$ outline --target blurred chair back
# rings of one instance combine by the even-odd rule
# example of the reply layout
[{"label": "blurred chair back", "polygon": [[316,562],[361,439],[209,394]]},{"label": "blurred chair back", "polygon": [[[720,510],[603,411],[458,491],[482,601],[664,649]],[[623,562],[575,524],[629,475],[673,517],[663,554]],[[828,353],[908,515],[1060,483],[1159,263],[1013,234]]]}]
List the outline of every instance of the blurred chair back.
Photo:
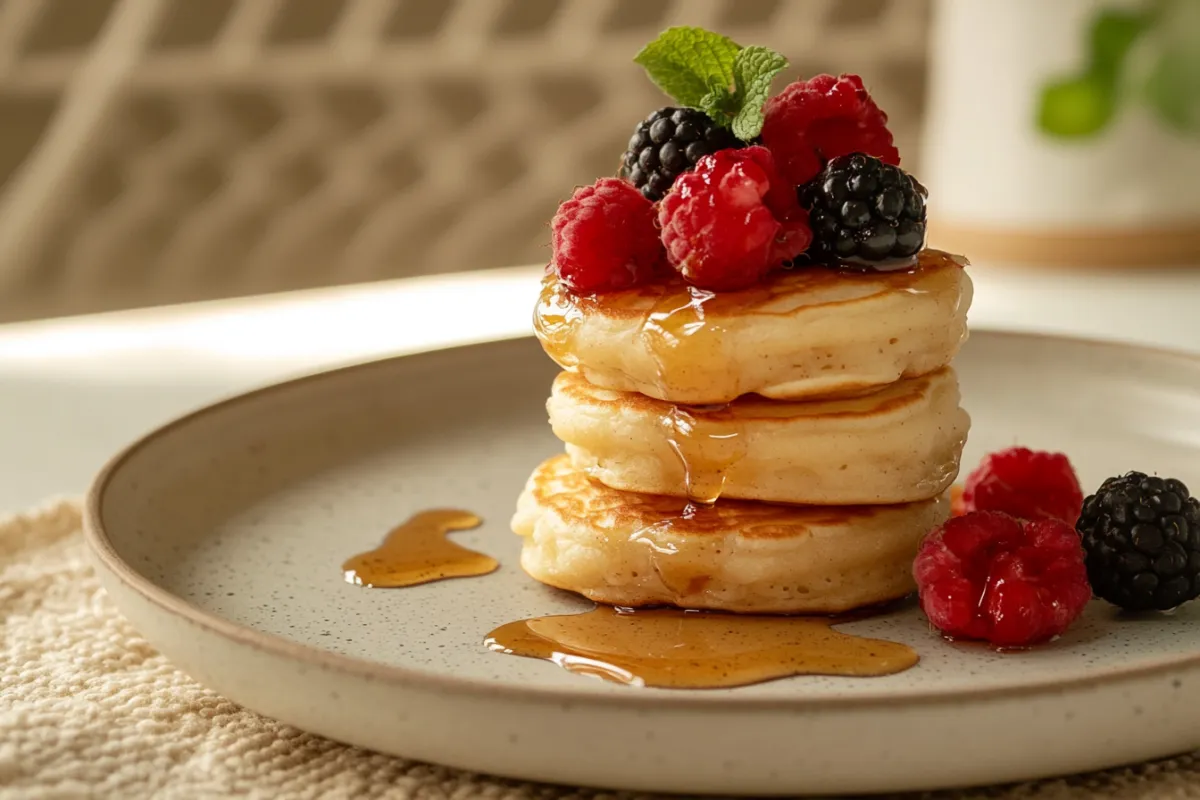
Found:
[{"label": "blurred chair back", "polygon": [[614,172],[634,124],[666,101],[630,60],[639,48],[665,26],[688,23],[717,29],[743,43],[769,44],[792,58],[788,77],[822,71],[859,71],[892,117],[902,151],[912,153],[923,97],[927,13],[925,0],[90,0],[6,0],[0,11],[0,229],[0,319],[61,314],[543,261],[548,258],[546,222],[573,186]]}]

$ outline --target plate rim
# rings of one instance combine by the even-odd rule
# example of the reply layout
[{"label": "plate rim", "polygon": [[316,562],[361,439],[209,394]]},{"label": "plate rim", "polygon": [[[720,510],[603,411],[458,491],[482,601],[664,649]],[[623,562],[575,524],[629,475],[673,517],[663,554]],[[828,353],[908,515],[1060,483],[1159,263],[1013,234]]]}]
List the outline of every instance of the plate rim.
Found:
[{"label": "plate rim", "polygon": [[[242,646],[323,670],[414,689],[474,696],[504,694],[527,702],[587,704],[645,709],[658,706],[677,710],[712,710],[713,706],[735,706],[739,710],[823,710],[831,708],[859,709],[932,703],[953,703],[1055,694],[1128,679],[1154,678],[1162,674],[1200,666],[1200,648],[1192,655],[1094,675],[1051,679],[1032,685],[909,691],[903,694],[829,697],[746,697],[730,699],[727,693],[709,693],[701,690],[599,694],[569,686],[508,685],[500,687],[485,678],[469,678],[447,673],[432,673],[323,650],[244,625],[197,607],[148,578],[118,554],[103,524],[104,497],[115,475],[134,457],[174,430],[231,407],[318,381],[336,380],[348,374],[390,368],[399,360],[423,360],[490,345],[526,342],[536,337],[531,334],[506,336],[393,355],[312,372],[220,399],[156,426],[114,454],[100,469],[87,490],[82,510],[84,540],[100,568],[158,610]],[[970,333],[996,339],[1063,342],[1078,346],[1112,349],[1180,361],[1193,369],[1200,369],[1200,354],[1179,349],[1087,337],[980,327]]]}]

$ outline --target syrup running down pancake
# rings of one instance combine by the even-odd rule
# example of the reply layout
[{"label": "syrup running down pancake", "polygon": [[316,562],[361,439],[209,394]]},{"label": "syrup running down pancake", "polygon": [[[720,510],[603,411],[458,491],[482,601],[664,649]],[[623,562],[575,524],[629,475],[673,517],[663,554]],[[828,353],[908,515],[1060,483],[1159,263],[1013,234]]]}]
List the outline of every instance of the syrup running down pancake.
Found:
[{"label": "syrup running down pancake", "polygon": [[863,393],[903,378],[926,374],[949,364],[967,336],[966,317],[973,290],[962,259],[934,250],[922,251],[916,269],[890,272],[857,272],[810,266],[776,273],[757,286],[741,291],[714,293],[675,280],[592,297],[574,296],[548,275],[535,314],[535,329],[547,353],[564,369],[577,372],[596,386],[692,405],[727,403],[748,392],[774,399],[801,399]]},{"label": "syrup running down pancake", "polygon": [[519,500],[512,527],[524,540],[521,563],[526,572],[539,581],[608,604],[627,607],[662,605],[752,613],[837,613],[902,597],[915,590],[911,568],[921,537],[949,517],[948,496],[901,505],[844,507],[802,507],[722,499],[712,506],[692,504],[685,499],[618,491],[591,480],[564,455],[557,455],[536,468]]},{"label": "syrup running down pancake", "polygon": [[640,395],[596,388],[577,374],[564,372],[555,381],[547,409],[555,435],[565,443],[575,465],[609,487],[624,490],[687,497],[698,502],[711,502],[720,497],[787,503],[827,505],[890,504],[925,500],[943,493],[955,479],[970,420],[961,406],[957,379],[951,367],[924,376],[899,381],[876,392],[858,397],[804,402],[770,401],[751,394],[722,406],[680,406]]}]

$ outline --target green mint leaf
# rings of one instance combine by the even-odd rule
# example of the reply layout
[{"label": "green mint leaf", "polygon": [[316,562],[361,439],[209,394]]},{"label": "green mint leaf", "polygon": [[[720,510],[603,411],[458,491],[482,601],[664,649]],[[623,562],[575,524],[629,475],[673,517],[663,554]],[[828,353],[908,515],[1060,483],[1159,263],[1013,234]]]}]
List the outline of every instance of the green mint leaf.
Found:
[{"label": "green mint leaf", "polygon": [[634,61],[644,67],[652,81],[669,96],[682,105],[699,108],[709,94],[721,89],[727,90],[734,84],[734,61],[741,47],[726,37],[695,27],[673,27],[666,30],[639,52]]},{"label": "green mint leaf", "polygon": [[733,66],[735,89],[734,99],[736,110],[731,125],[734,135],[744,141],[753,140],[761,131],[764,119],[763,108],[770,93],[771,84],[775,76],[788,66],[787,58],[767,47],[751,46],[743,49],[737,53]]},{"label": "green mint leaf", "polygon": [[702,98],[699,107],[708,116],[722,126],[729,127],[738,110],[735,96],[728,88],[720,87],[710,92]]},{"label": "green mint leaf", "polygon": [[1063,138],[1080,138],[1092,136],[1098,133],[1108,124],[1114,113],[1116,104],[1115,89],[1107,80],[1091,75],[1064,79],[1045,85],[1041,94],[1037,119],[1038,126],[1044,133]]}]

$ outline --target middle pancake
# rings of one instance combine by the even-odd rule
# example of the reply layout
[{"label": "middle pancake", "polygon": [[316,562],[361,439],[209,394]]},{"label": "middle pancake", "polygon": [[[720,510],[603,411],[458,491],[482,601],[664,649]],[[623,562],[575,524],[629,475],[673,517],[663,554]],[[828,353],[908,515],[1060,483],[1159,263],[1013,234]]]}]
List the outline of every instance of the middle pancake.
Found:
[{"label": "middle pancake", "polygon": [[686,497],[706,503],[721,497],[781,503],[821,505],[867,505],[905,503],[938,497],[955,481],[970,419],[961,406],[956,374],[947,367],[927,375],[900,381],[870,395],[827,401],[785,402],[748,395],[722,406],[681,406],[640,395],[596,388],[575,372],[559,374],[547,406],[554,434],[565,443],[573,464],[607,486],[626,491]]}]

